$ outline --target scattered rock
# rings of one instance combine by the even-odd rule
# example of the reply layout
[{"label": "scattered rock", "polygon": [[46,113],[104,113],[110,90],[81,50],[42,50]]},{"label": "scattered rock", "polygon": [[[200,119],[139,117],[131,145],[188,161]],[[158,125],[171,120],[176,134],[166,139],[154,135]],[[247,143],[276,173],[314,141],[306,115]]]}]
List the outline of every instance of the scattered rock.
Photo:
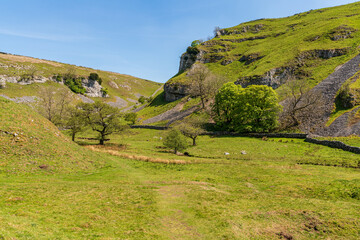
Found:
[{"label": "scattered rock", "polygon": [[128,103],[128,102],[121,98],[117,96],[114,98],[116,98],[116,102],[108,102],[107,104],[114,107],[118,108],[122,108],[127,107]]},{"label": "scattered rock", "polygon": [[242,151],[241,152],[242,155],[246,155],[248,153],[244,150]]},{"label": "scattered rock", "polygon": [[109,84],[109,86],[113,88],[118,89],[119,87],[114,81],[110,81]]},{"label": "scattered rock", "polygon": [[226,152],[225,151],[224,155],[230,155],[230,153]]}]

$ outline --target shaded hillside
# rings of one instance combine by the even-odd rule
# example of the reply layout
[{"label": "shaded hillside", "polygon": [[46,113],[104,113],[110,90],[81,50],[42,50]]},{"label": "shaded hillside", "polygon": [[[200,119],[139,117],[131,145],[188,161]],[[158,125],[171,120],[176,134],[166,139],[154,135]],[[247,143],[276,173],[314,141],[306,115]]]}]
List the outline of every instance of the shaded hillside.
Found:
[{"label": "shaded hillside", "polygon": [[[7,87],[0,89],[0,93],[10,97],[37,96],[38,92],[30,90],[37,87],[33,87],[25,86],[30,83],[40,85],[46,81],[59,82],[59,76],[64,76],[70,73],[77,76],[83,80],[83,85],[87,85],[89,89],[85,95],[91,97],[104,95],[108,97],[101,99],[107,102],[113,102],[117,107],[124,108],[135,104],[140,96],[148,97],[161,86],[161,84],[127,75],[99,70],[51,61],[22,56],[0,53],[0,85],[4,85]],[[97,73],[102,80],[101,86],[95,81],[88,80],[90,73]],[[106,90],[107,94],[102,95],[102,90]]]},{"label": "shaded hillside", "polygon": [[93,171],[97,168],[104,166],[105,164],[103,160],[95,154],[82,148],[63,135],[53,124],[35,112],[29,107],[23,104],[17,104],[0,97],[0,119],[1,123],[0,130],[0,172],[15,174],[36,173],[76,172],[89,171]]},{"label": "shaded hillside", "polygon": [[186,95],[189,80],[186,75],[188,71],[194,63],[205,63],[213,73],[224,76],[229,80],[245,86],[252,84],[263,84],[278,89],[279,94],[284,94],[281,90],[281,85],[291,78],[303,79],[311,86],[315,86],[328,76],[339,66],[356,56],[359,52],[360,33],[359,29],[360,23],[360,2],[337,7],[309,11],[286,18],[276,19],[262,19],[241,24],[232,28],[219,29],[213,39],[188,48],[181,58],[179,73],[166,84],[165,88],[167,100],[173,100]]}]

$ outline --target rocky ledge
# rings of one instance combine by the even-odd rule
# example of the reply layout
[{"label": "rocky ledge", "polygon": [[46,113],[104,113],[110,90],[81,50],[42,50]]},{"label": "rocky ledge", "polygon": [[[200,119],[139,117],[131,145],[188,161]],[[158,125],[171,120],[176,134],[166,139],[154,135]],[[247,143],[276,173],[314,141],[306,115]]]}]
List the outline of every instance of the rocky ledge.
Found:
[{"label": "rocky ledge", "polygon": [[184,97],[187,95],[188,95],[189,90],[189,86],[187,85],[176,83],[167,83],[164,85],[165,99],[166,101],[170,102],[175,101]]}]

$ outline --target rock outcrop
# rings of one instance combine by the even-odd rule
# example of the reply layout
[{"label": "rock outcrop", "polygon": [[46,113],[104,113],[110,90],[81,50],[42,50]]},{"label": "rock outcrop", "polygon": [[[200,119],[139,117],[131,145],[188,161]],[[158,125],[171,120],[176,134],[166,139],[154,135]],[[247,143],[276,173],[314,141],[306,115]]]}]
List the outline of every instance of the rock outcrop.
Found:
[{"label": "rock outcrop", "polygon": [[44,83],[47,81],[53,80],[52,78],[48,78],[40,76],[27,77],[15,76],[0,75],[0,84],[2,84],[4,88],[6,86],[6,82],[11,83],[15,83],[23,85],[27,85],[35,83]]},{"label": "rock outcrop", "polygon": [[166,83],[164,86],[165,100],[169,102],[175,101],[184,97],[187,95],[188,95],[189,90],[189,86],[188,85],[178,84],[179,83],[172,84]]},{"label": "rock outcrop", "polygon": [[95,80],[91,80],[87,78],[86,78],[82,80],[82,86],[86,89],[86,93],[85,94],[90,97],[107,97],[107,94],[103,92],[103,87]]},{"label": "rock outcrop", "polygon": [[286,81],[294,76],[294,68],[290,67],[284,67],[280,68],[276,68],[266,72],[263,76],[257,75],[246,77],[244,77],[236,81],[235,84],[240,85],[243,87],[246,87],[250,85],[266,85],[271,87],[274,89],[278,88],[278,87],[286,82]]}]

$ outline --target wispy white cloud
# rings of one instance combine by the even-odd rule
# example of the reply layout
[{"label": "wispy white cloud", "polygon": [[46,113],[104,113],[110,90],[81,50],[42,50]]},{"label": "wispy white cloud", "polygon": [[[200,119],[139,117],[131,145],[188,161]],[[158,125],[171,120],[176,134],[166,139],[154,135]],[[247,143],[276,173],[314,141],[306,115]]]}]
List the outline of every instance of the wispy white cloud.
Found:
[{"label": "wispy white cloud", "polygon": [[82,41],[89,40],[92,38],[87,37],[87,36],[73,35],[57,35],[53,34],[35,33],[21,32],[4,29],[0,29],[0,35],[14,36],[17,37],[25,38],[42,40],[53,41],[67,42]]}]

